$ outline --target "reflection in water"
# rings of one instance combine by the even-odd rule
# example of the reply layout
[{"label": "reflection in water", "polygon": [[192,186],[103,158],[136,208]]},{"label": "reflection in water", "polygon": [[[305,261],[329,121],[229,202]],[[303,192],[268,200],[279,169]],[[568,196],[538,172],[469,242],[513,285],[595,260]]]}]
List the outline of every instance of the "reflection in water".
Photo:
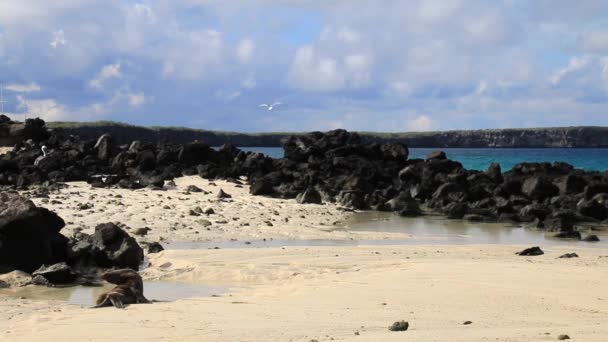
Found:
[{"label": "reflection in water", "polygon": [[[7,289],[0,289],[0,295],[11,296],[35,300],[55,300],[68,302],[70,304],[85,306],[92,306],[99,295],[115,286],[111,284],[105,284],[104,286],[92,287],[77,286],[60,288],[53,288],[38,286],[31,286]],[[153,281],[155,282],[145,282],[144,287],[145,296],[150,300],[167,301],[175,301],[173,300],[210,296],[214,294],[219,294],[227,292],[227,287],[208,286],[204,285],[172,282]]]},{"label": "reflection in water", "polygon": [[587,246],[606,246],[608,241],[608,234],[604,231],[592,232],[599,236],[601,241],[597,243],[591,243],[569,240],[556,239],[552,237],[555,233],[525,228],[521,226],[502,223],[483,223],[460,220],[450,220],[438,217],[429,216],[414,218],[405,218],[392,213],[372,212],[364,212],[354,216],[346,225],[349,230],[358,231],[392,232],[409,234],[413,244],[429,243],[448,244],[542,244],[546,245],[567,244],[583,244]]},{"label": "reflection in water", "polygon": [[439,245],[454,244],[504,244],[579,245],[589,247],[608,247],[608,233],[604,231],[591,232],[600,237],[600,242],[592,243],[570,240],[556,239],[551,236],[555,234],[501,223],[481,223],[458,220],[451,220],[430,216],[415,218],[404,218],[392,213],[371,212],[356,213],[340,230],[404,233],[410,238],[399,240],[305,240],[271,240],[190,242],[168,242],[163,246],[167,249],[198,249],[229,248],[263,248],[295,246],[347,246],[370,245],[426,245],[435,244]]}]

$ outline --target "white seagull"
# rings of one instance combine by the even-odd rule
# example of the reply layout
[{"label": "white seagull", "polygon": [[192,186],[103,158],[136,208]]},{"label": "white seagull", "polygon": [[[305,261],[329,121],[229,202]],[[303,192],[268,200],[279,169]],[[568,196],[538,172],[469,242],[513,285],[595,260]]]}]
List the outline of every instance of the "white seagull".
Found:
[{"label": "white seagull", "polygon": [[47,148],[46,146],[42,146],[41,149],[43,153],[43,155],[36,158],[36,160],[34,162],[34,166],[38,166],[39,163],[47,157]]},{"label": "white seagull", "polygon": [[260,104],[259,107],[266,107],[268,111],[272,111],[275,107],[283,104],[280,102],[276,102],[270,105],[266,104]]}]

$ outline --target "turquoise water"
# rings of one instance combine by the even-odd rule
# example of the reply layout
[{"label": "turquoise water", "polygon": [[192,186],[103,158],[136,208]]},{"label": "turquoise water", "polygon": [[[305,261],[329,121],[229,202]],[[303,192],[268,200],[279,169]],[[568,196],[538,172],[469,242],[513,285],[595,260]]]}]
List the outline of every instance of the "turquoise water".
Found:
[{"label": "turquoise water", "polygon": [[[516,149],[508,148],[495,149],[491,148],[448,148],[440,150],[445,151],[449,158],[461,162],[466,169],[485,170],[493,162],[499,163],[504,171],[511,169],[515,164],[523,162],[549,162],[562,161],[571,164],[577,168],[588,170],[604,171],[608,170],[608,148],[587,148],[583,149],[579,148],[562,149],[554,148],[520,148]],[[241,149],[247,151],[251,151],[263,153],[274,158],[282,158],[284,149],[276,147],[242,147]],[[410,148],[410,158],[423,158],[430,152],[438,150],[434,148]]]}]

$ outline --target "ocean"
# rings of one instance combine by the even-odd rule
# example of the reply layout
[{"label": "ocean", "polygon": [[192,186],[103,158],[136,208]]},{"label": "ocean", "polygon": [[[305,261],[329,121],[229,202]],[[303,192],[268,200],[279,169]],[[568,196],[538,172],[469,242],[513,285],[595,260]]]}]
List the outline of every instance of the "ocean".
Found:
[{"label": "ocean", "polygon": [[[450,159],[458,161],[467,169],[482,170],[486,170],[491,163],[495,162],[500,164],[503,171],[510,170],[515,164],[523,162],[551,162],[560,161],[568,163],[577,168],[588,170],[603,171],[608,171],[608,148],[491,148],[446,148],[441,150],[445,152]],[[242,147],[241,150],[259,152],[274,158],[281,158],[283,155],[283,149],[278,147]],[[410,158],[423,158],[430,152],[440,150],[433,148],[410,148]]]}]

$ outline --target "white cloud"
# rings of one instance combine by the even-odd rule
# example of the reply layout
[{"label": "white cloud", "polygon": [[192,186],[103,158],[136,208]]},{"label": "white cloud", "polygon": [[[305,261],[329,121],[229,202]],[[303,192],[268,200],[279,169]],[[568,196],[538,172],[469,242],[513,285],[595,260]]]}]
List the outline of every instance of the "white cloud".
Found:
[{"label": "white cloud", "polygon": [[128,94],[128,100],[129,106],[133,107],[134,108],[138,108],[142,106],[146,101],[145,95],[143,92],[140,92],[136,93]]},{"label": "white cloud", "polygon": [[223,54],[224,44],[221,32],[211,29],[204,30],[182,31],[178,31],[169,36],[172,42],[162,54],[163,63],[162,72],[163,76],[183,80],[198,80],[207,79],[219,71],[218,66],[223,63]]},{"label": "white cloud", "polygon": [[407,122],[407,129],[410,131],[431,131],[436,129],[437,125],[435,121],[429,117],[425,115],[421,115]]},{"label": "white cloud", "polygon": [[215,92],[215,97],[221,100],[226,102],[230,102],[236,99],[242,95],[241,91],[225,91],[219,90]]},{"label": "white cloud", "polygon": [[112,64],[104,66],[95,78],[90,81],[89,83],[89,87],[101,89],[105,81],[112,78],[121,78],[121,66],[120,62],[115,64]]},{"label": "white cloud", "polygon": [[335,59],[324,57],[319,57],[315,55],[315,49],[311,46],[305,46],[300,48],[296,52],[295,57],[290,69],[288,78],[292,86],[303,90],[312,91],[335,91],[340,89],[344,86],[345,80],[342,74],[339,72],[337,63]]},{"label": "white cloud", "polygon": [[252,89],[256,87],[257,83],[254,76],[252,75],[248,75],[241,83],[242,87],[246,89]]},{"label": "white cloud", "polygon": [[558,70],[551,76],[550,80],[552,84],[556,85],[561,82],[563,78],[567,77],[567,76],[576,72],[583,69],[588,66],[592,59],[588,56],[584,56],[582,57],[573,57],[569,62],[568,66]]},{"label": "white cloud", "polygon": [[18,106],[17,108],[24,111],[26,116],[31,118],[34,117],[39,117],[47,121],[53,121],[62,120],[70,116],[65,106],[59,103],[54,99],[27,99],[19,94],[17,97],[18,102]]},{"label": "white cloud", "polygon": [[254,53],[255,47],[255,43],[250,39],[242,39],[238,44],[236,50],[237,48],[237,57],[241,63],[247,63],[251,61]]},{"label": "white cloud", "polygon": [[66,42],[65,36],[63,30],[58,30],[53,33],[53,38],[51,42],[49,43],[53,48],[57,48],[57,47],[62,45],[66,45],[67,41]]},{"label": "white cloud", "polygon": [[4,87],[4,89],[11,91],[20,93],[24,93],[37,92],[41,90],[41,87],[36,83],[33,82],[29,84],[10,84]]},{"label": "white cloud", "polygon": [[608,52],[608,30],[603,30],[601,31],[594,31],[586,33],[583,38],[583,47],[588,50],[594,52]]}]

